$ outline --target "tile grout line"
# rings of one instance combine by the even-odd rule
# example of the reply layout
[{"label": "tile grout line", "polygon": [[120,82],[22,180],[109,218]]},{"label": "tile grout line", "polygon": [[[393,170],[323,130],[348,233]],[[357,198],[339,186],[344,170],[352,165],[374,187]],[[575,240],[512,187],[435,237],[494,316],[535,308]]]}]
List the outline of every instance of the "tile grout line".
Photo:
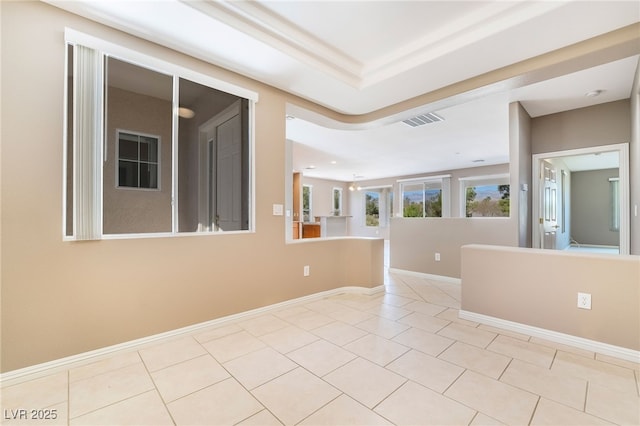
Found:
[{"label": "tile grout line", "polygon": [[536,412],[541,399],[541,395],[537,395],[538,397],[535,405],[530,416],[529,420],[527,424],[530,425],[531,425],[532,422]]},{"label": "tile grout line", "polygon": [[[154,387],[154,389],[160,399],[161,400],[165,410],[174,425],[178,425],[170,410],[168,406],[168,402],[165,399],[160,391],[152,374],[145,362],[143,356],[138,352],[138,356],[141,360],[146,371]],[[168,366],[164,368],[168,368],[174,365],[178,365],[179,363]],[[194,339],[198,345],[199,343],[194,337]],[[161,371],[161,369],[156,371]],[[185,362],[190,361],[186,360]]]}]

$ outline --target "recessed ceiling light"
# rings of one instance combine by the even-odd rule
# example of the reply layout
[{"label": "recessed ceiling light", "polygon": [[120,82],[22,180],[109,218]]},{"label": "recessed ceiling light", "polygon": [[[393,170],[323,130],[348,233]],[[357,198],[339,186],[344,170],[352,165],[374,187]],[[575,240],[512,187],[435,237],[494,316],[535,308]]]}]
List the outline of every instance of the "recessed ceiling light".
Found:
[{"label": "recessed ceiling light", "polygon": [[295,119],[295,116],[289,115],[287,113],[286,118],[286,120],[291,120]]},{"label": "recessed ceiling light", "polygon": [[188,119],[192,118],[195,116],[195,112],[192,110],[188,108],[184,107],[179,107],[178,109],[178,113],[179,117],[185,118]]},{"label": "recessed ceiling light", "polygon": [[603,90],[594,90],[586,93],[585,94],[586,97],[596,97],[603,93],[605,91]]},{"label": "recessed ceiling light", "polygon": [[314,165],[310,165],[308,166],[304,169],[311,170],[316,168],[316,166]]},{"label": "recessed ceiling light", "polygon": [[477,160],[472,160],[473,163],[480,163],[486,161],[483,159],[475,159]]},{"label": "recessed ceiling light", "polygon": [[329,163],[333,164],[337,164],[337,161],[333,160]]}]

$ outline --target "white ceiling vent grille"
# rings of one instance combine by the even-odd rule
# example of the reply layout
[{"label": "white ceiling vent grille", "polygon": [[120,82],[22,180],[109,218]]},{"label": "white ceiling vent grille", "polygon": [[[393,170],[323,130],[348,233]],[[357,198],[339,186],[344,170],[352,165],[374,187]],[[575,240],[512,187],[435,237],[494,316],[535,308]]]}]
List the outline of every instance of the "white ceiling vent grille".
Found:
[{"label": "white ceiling vent grille", "polygon": [[412,127],[416,127],[437,122],[443,121],[443,118],[434,113],[428,113],[420,115],[402,121],[406,124]]}]

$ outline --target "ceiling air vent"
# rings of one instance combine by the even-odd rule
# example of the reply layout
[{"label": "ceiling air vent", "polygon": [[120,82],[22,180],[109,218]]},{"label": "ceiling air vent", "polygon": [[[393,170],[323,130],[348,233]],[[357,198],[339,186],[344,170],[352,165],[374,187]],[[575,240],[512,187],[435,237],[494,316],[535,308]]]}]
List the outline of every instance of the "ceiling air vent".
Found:
[{"label": "ceiling air vent", "polygon": [[421,126],[427,124],[443,121],[443,118],[434,113],[428,113],[420,115],[402,121],[406,124],[412,127],[416,127]]}]

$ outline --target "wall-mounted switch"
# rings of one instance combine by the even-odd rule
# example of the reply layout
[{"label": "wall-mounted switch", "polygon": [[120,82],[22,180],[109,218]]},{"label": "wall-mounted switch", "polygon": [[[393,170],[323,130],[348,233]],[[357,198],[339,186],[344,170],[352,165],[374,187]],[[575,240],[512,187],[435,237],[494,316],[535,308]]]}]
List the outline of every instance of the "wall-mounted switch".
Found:
[{"label": "wall-mounted switch", "polygon": [[303,268],[303,276],[307,277],[308,276],[310,275],[310,269],[309,265],[305,265]]},{"label": "wall-mounted switch", "polygon": [[281,204],[273,204],[273,215],[276,216],[282,216],[284,212],[284,206]]},{"label": "wall-mounted switch", "polygon": [[435,261],[438,261],[438,263],[441,259],[440,253],[435,253]]}]

